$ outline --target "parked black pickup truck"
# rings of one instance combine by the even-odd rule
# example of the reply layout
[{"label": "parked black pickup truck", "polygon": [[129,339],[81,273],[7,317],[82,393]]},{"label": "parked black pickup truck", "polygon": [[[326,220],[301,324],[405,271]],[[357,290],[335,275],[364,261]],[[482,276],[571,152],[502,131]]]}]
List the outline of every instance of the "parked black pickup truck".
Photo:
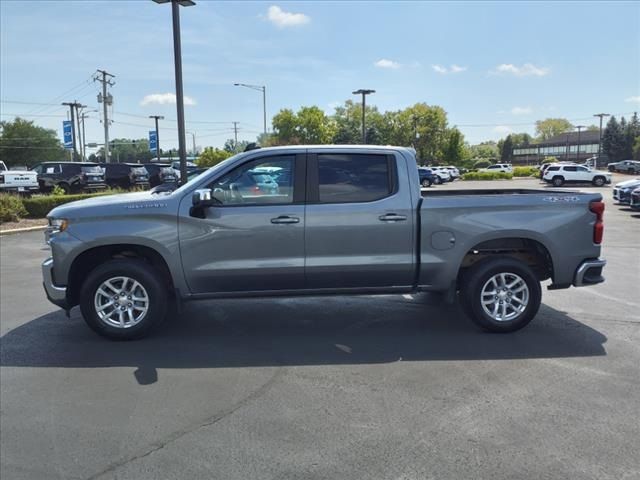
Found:
[{"label": "parked black pickup truck", "polygon": [[143,165],[134,163],[107,163],[102,165],[105,171],[106,181],[107,185],[113,188],[131,189],[137,187],[145,189],[149,188],[149,173]]},{"label": "parked black pickup truck", "polygon": [[92,191],[106,189],[105,177],[104,172],[99,164],[86,162],[42,162],[31,169],[38,174],[38,182],[41,192],[50,192],[56,186],[68,193],[74,193],[84,191]]}]

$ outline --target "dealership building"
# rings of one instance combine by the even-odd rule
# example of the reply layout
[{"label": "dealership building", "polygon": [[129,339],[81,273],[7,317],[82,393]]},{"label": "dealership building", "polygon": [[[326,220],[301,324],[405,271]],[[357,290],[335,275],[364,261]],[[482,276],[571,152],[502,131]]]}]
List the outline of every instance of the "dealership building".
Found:
[{"label": "dealership building", "polygon": [[552,156],[556,157],[559,161],[570,161],[581,162],[598,154],[599,138],[599,131],[583,131],[581,132],[570,132],[557,135],[545,141],[534,143],[528,145],[514,146],[512,154],[512,163],[515,165],[535,165],[540,163],[545,157]]}]

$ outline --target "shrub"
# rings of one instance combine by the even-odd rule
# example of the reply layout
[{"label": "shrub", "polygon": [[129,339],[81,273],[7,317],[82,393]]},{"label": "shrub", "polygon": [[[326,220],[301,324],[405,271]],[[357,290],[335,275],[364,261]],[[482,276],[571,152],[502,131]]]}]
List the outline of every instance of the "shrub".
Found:
[{"label": "shrub", "polygon": [[513,176],[516,177],[534,177],[538,175],[539,171],[536,167],[515,167],[513,171]]},{"label": "shrub", "polygon": [[489,172],[480,171],[476,172],[470,172],[462,175],[462,180],[491,180],[512,179],[513,175],[509,173],[499,172]]},{"label": "shrub", "polygon": [[553,163],[557,163],[558,161],[558,159],[554,156],[547,156],[542,160],[541,164]]},{"label": "shrub", "polygon": [[27,212],[22,200],[19,196],[11,194],[0,194],[0,222],[16,222],[22,217],[26,216]]},{"label": "shrub", "polygon": [[55,185],[52,190],[51,193],[51,195],[58,196],[62,196],[66,194],[65,190],[60,187],[61,186]]}]

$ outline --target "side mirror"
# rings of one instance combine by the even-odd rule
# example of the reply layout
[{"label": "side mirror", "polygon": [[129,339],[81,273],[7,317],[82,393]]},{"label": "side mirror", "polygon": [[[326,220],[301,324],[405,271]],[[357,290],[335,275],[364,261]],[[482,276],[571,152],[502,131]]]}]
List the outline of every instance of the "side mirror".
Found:
[{"label": "side mirror", "polygon": [[192,198],[192,205],[195,207],[203,207],[210,206],[212,201],[212,193],[210,189],[198,189],[193,193]]}]

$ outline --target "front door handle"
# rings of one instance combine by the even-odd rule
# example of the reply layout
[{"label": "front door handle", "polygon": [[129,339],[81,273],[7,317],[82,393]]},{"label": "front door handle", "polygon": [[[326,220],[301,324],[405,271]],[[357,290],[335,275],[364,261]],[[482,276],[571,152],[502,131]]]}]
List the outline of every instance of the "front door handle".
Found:
[{"label": "front door handle", "polygon": [[296,217],[293,217],[285,215],[281,215],[281,216],[274,218],[271,219],[271,223],[274,224],[292,224],[299,223],[300,219]]},{"label": "front door handle", "polygon": [[381,215],[379,218],[380,221],[389,222],[406,221],[407,217],[404,215],[400,215],[393,213],[388,213],[390,214]]}]

